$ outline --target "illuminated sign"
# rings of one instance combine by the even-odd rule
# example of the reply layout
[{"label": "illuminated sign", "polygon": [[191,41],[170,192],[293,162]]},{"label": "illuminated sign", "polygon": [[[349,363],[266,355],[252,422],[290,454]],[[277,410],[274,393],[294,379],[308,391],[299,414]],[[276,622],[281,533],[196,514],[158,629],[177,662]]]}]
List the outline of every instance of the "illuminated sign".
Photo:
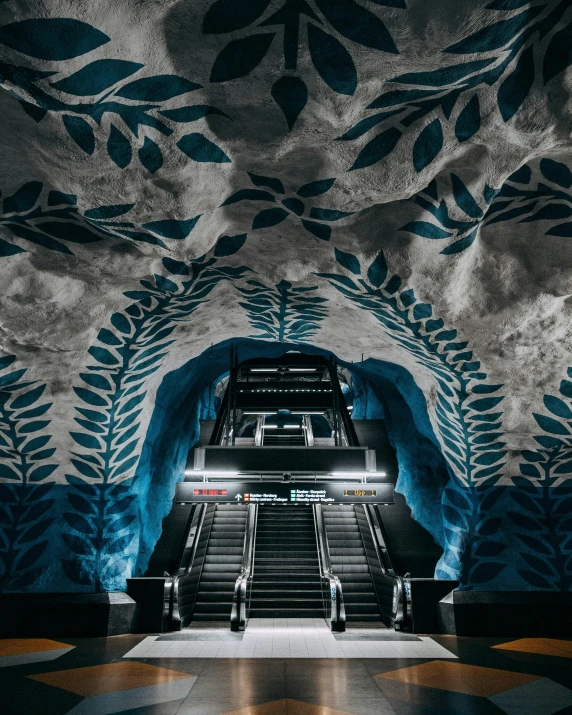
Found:
[{"label": "illuminated sign", "polygon": [[258,482],[237,480],[230,482],[207,483],[203,482],[181,482],[177,484],[175,502],[191,502],[200,503],[205,502],[248,503],[302,503],[306,504],[365,503],[390,504],[394,503],[394,486],[390,483],[365,485],[361,489],[359,484],[335,482]]}]

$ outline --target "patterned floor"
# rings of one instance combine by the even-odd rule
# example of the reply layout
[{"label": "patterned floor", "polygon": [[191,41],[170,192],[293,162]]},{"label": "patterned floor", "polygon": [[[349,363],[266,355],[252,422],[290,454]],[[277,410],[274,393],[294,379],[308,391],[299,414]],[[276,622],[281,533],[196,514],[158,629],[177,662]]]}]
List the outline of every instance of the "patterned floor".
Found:
[{"label": "patterned floor", "polygon": [[499,639],[416,636],[360,627],[335,638],[316,623],[282,622],[251,623],[245,634],[234,634],[211,625],[174,634],[84,639],[10,639],[0,640],[0,714],[5,715],[104,715],[127,713],[131,715],[454,715],[572,715],[572,641],[546,638]]}]

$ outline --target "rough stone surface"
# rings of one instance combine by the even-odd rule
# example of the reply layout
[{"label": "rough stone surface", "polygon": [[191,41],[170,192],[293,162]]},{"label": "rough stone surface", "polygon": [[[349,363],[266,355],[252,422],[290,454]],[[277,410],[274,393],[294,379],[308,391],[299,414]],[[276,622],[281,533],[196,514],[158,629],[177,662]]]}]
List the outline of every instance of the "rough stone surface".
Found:
[{"label": "rough stone surface", "polygon": [[459,579],[466,589],[571,590],[572,429],[569,284],[572,272],[571,13],[570,0],[495,0],[489,3],[407,0],[102,0],[0,1],[0,191],[1,340],[0,377],[0,575],[3,590],[122,590],[127,577],[143,569],[196,430],[200,396],[225,369],[226,341],[254,338],[270,351],[270,344],[305,344],[335,355],[369,383],[381,403],[401,467],[400,484],[416,516],[446,549],[437,576]]}]

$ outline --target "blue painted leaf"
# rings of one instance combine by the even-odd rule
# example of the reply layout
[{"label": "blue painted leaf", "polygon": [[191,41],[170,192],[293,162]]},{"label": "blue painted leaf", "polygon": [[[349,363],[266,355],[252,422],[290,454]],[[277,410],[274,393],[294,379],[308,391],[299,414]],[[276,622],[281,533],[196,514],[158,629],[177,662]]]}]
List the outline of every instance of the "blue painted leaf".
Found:
[{"label": "blue painted leaf", "polygon": [[431,316],[432,312],[432,308],[429,304],[419,303],[414,307],[413,311],[413,315],[414,319],[418,321],[423,320]]},{"label": "blue painted leaf", "polygon": [[3,213],[23,213],[31,210],[37,202],[43,187],[42,182],[34,181],[23,185],[12,195],[5,198],[3,202]]},{"label": "blue painted leaf", "polygon": [[94,373],[81,373],[80,376],[85,383],[97,389],[110,391],[114,388],[106,376],[100,374]]},{"label": "blue painted leaf", "polygon": [[283,185],[280,180],[275,178],[258,175],[248,172],[248,174],[253,184],[257,186],[265,186],[273,190],[278,193],[283,194],[285,190]]},{"label": "blue painted leaf", "polygon": [[565,164],[546,158],[545,158],[540,161],[540,169],[545,178],[554,183],[564,188],[570,188],[572,185],[572,172]]},{"label": "blue painted leaf", "polygon": [[191,219],[183,220],[177,220],[171,219],[159,221],[151,222],[143,224],[144,228],[166,238],[177,240],[185,239],[192,231],[199,219],[201,214]]},{"label": "blue painted leaf", "polygon": [[308,98],[308,91],[306,85],[303,80],[297,77],[285,76],[277,80],[274,84],[271,91],[271,95],[282,111],[287,122],[289,129],[292,129],[298,117],[306,105]]},{"label": "blue painted leaf", "polygon": [[28,434],[44,429],[51,421],[41,420],[40,421],[28,422],[20,426],[18,430],[20,434]]},{"label": "blue painted leaf", "polygon": [[102,475],[89,465],[77,459],[71,459],[72,463],[79,472],[85,476],[91,479],[100,479]]},{"label": "blue painted leaf", "polygon": [[34,451],[39,449],[44,446],[50,441],[51,437],[49,434],[44,436],[38,437],[28,440],[24,446],[20,448],[23,453],[28,454]]},{"label": "blue painted leaf", "polygon": [[252,200],[275,201],[274,195],[266,191],[255,189],[241,189],[233,194],[220,205],[221,207],[245,200]]},{"label": "blue painted leaf", "polygon": [[83,516],[75,512],[66,512],[62,515],[70,527],[81,533],[85,534],[89,534],[93,533],[93,527],[91,523]]},{"label": "blue painted leaf", "polygon": [[73,389],[80,399],[88,404],[95,406],[101,406],[108,407],[108,402],[105,398],[94,392],[90,390],[80,387],[73,387]]},{"label": "blue painted leaf", "polygon": [[139,458],[139,456],[137,455],[126,460],[114,468],[111,477],[115,478],[123,474],[136,465]]},{"label": "blue painted leaf", "polygon": [[[125,334],[130,334],[132,330],[132,326],[130,322],[123,314],[119,313],[115,313],[111,315],[110,321],[115,328],[121,332]],[[108,388],[102,388],[105,389],[110,389]]]},{"label": "blue painted leaf", "polygon": [[139,438],[136,438],[124,446],[114,458],[117,464],[120,462],[131,454],[135,449],[139,441]]},{"label": "blue painted leaf", "polygon": [[245,76],[255,69],[260,63],[268,51],[276,33],[261,33],[230,41],[217,56],[212,67],[210,78],[210,83],[222,82]]},{"label": "blue painted leaf", "polygon": [[446,52],[457,54],[471,54],[481,52],[487,52],[504,46],[516,36],[543,8],[537,7],[529,9],[509,19],[490,24],[444,50]]},{"label": "blue painted leaf", "polygon": [[93,154],[95,147],[95,138],[93,130],[90,124],[84,119],[80,117],[63,114],[63,124],[70,136],[83,151],[89,155]]},{"label": "blue painted leaf", "polygon": [[233,255],[241,249],[245,242],[247,237],[246,233],[233,236],[222,236],[218,241],[215,247],[214,255],[218,257]]},{"label": "blue painted leaf", "polygon": [[17,564],[17,569],[21,571],[35,564],[42,555],[47,547],[48,541],[46,540],[34,545],[22,553],[19,558]]},{"label": "blue painted leaf", "polygon": [[159,111],[160,114],[173,121],[186,123],[189,122],[196,121],[210,115],[219,115],[230,118],[226,113],[210,105],[193,105],[191,106],[181,107],[169,110]]},{"label": "blue painted leaf", "polygon": [[341,35],[359,44],[387,53],[399,54],[392,37],[384,23],[375,15],[365,8],[352,0],[316,0],[316,4],[329,22]]},{"label": "blue painted leaf", "polygon": [[110,554],[123,552],[128,548],[132,541],[135,535],[134,532],[130,534],[117,538],[106,546],[106,552]]},{"label": "blue painted leaf", "polygon": [[325,193],[331,189],[336,180],[334,177],[329,179],[318,180],[303,185],[297,190],[297,195],[306,198],[313,197]]},{"label": "blue painted leaf", "polygon": [[452,525],[465,530],[468,528],[468,525],[464,515],[451,507],[446,505],[442,506],[442,512],[445,519]]},{"label": "blue painted leaf", "polygon": [[231,32],[248,26],[260,17],[269,5],[270,0],[216,0],[209,8],[204,17],[202,29],[203,34],[219,34]]},{"label": "blue painted leaf", "polygon": [[331,227],[324,224],[319,223],[305,219],[302,219],[302,224],[305,229],[314,235],[321,240],[329,241],[331,234]]},{"label": "blue painted leaf", "polygon": [[572,419],[572,411],[566,403],[559,398],[549,395],[545,395],[543,401],[545,406],[552,414],[565,419]]},{"label": "blue painted leaf", "polygon": [[460,178],[451,172],[451,177],[454,197],[457,204],[468,216],[478,219],[482,217],[483,213],[482,209],[478,205],[470,192]]},{"label": "blue painted leaf", "polygon": [[421,131],[413,146],[413,160],[414,168],[418,173],[428,166],[437,156],[440,152],[443,146],[443,133],[441,123],[439,119],[435,119]]},{"label": "blue painted leaf", "polygon": [[453,84],[473,73],[478,71],[486,67],[496,60],[496,58],[473,61],[425,72],[418,72],[406,73],[392,79],[392,82],[400,82],[406,84],[411,84],[442,88],[444,85]]},{"label": "blue painted leaf", "polygon": [[479,412],[483,412],[487,411],[491,409],[500,403],[504,399],[501,395],[496,397],[480,398],[469,403],[468,407]]},{"label": "blue painted leaf", "polygon": [[534,66],[533,45],[522,53],[513,72],[503,81],[498,90],[497,100],[500,112],[505,122],[511,119],[527,97],[534,81],[535,70]]},{"label": "blue painted leaf", "polygon": [[548,576],[554,576],[553,572],[548,563],[544,560],[532,554],[524,552],[520,554],[525,562],[537,572],[539,572]]},{"label": "blue painted leaf", "polygon": [[53,83],[52,86],[61,91],[78,96],[90,96],[98,94],[134,73],[144,66],[139,63],[116,59],[100,59],[90,63],[71,75]]},{"label": "blue painted leaf", "polygon": [[11,409],[19,409],[30,406],[36,402],[40,398],[43,393],[45,389],[46,385],[40,385],[33,389],[18,397],[14,399],[10,405]]},{"label": "blue painted leaf", "polygon": [[357,86],[357,72],[350,54],[338,40],[313,24],[308,24],[308,42],[311,58],[316,70],[323,80],[332,90],[345,95],[353,95]]},{"label": "blue painted leaf", "polygon": [[500,527],[502,519],[495,517],[484,520],[480,525],[477,530],[480,535],[485,536],[490,536],[496,533]]},{"label": "blue painted leaf", "polygon": [[506,564],[495,562],[485,562],[477,565],[472,572],[469,577],[470,582],[477,584],[489,582],[501,573],[500,572],[506,567]]},{"label": "blue painted leaf", "polygon": [[63,533],[62,538],[70,550],[77,555],[92,555],[93,551],[93,548],[89,542],[82,538],[75,535]]},{"label": "blue painted leaf", "polygon": [[519,575],[528,583],[536,588],[540,588],[553,589],[553,585],[549,582],[542,576],[534,571],[526,570],[518,570]]},{"label": "blue painted leaf", "polygon": [[88,349],[88,352],[100,363],[106,365],[115,365],[119,363],[119,361],[117,357],[109,351],[107,349],[95,346],[93,346]]},{"label": "blue painted leaf", "polygon": [[558,465],[554,470],[555,474],[568,474],[572,473],[572,461],[567,461]]},{"label": "blue painted leaf", "polygon": [[440,254],[446,255],[450,255],[461,252],[465,250],[471,246],[475,239],[478,231],[478,226],[473,231],[463,238],[451,244],[441,251]]},{"label": "blue painted leaf", "polygon": [[252,224],[252,228],[255,229],[267,228],[281,223],[289,214],[285,209],[277,207],[278,208],[266,209],[258,213],[255,217]]},{"label": "blue painted leaf", "polygon": [[191,133],[182,137],[177,143],[178,148],[193,160],[199,162],[226,163],[231,163],[230,158],[226,155],[222,149],[209,140],[203,135],[199,133]]},{"label": "blue painted leaf", "polygon": [[568,435],[571,433],[566,426],[560,422],[550,417],[534,413],[533,416],[543,431],[553,434],[560,435]]},{"label": "blue painted leaf", "polygon": [[563,71],[572,64],[572,24],[570,24],[553,35],[544,55],[543,74],[545,84]]},{"label": "blue painted leaf", "polygon": [[572,222],[568,222],[553,227],[546,231],[546,235],[552,235],[564,237],[572,237]]},{"label": "blue painted leaf", "polygon": [[518,533],[517,531],[516,535],[525,545],[538,553],[548,556],[552,554],[552,550],[546,543],[538,538],[526,534]]},{"label": "blue painted leaf", "polygon": [[130,399],[118,410],[117,415],[119,416],[125,414],[129,412],[133,409],[139,404],[140,404],[145,397],[146,392],[144,392]]},{"label": "blue painted leaf", "polygon": [[541,523],[537,520],[528,516],[522,514],[518,512],[508,511],[506,513],[513,523],[527,531],[533,532],[538,531],[542,531],[543,527]]},{"label": "blue painted leaf", "polygon": [[475,556],[482,558],[488,558],[497,556],[501,553],[506,549],[506,545],[501,542],[495,541],[485,541],[480,544],[475,551]]},{"label": "blue painted leaf", "polygon": [[132,157],[132,149],[129,141],[120,130],[115,127],[115,125],[111,124],[110,133],[107,143],[107,150],[110,157],[118,167],[123,169],[130,164]]},{"label": "blue painted leaf", "polygon": [[348,216],[353,215],[354,212],[347,212],[336,210],[313,207],[310,212],[310,216],[311,218],[323,221],[336,221]]},{"label": "blue painted leaf", "polygon": [[458,116],[455,126],[455,135],[460,143],[468,140],[478,132],[481,124],[480,109],[478,96],[476,93],[465,106]]},{"label": "blue painted leaf", "polygon": [[387,265],[384,256],[383,251],[380,251],[368,269],[367,276],[368,280],[372,286],[378,288],[385,282],[387,275]]},{"label": "blue painted leaf", "polygon": [[163,158],[161,150],[157,144],[148,137],[145,137],[143,146],[139,148],[138,153],[139,159],[141,163],[150,173],[154,173],[162,167],[163,163]]},{"label": "blue painted leaf", "polygon": [[41,481],[49,476],[58,468],[58,464],[50,464],[46,465],[43,465],[34,470],[29,474],[28,479],[32,482]]},{"label": "blue painted leaf", "polygon": [[359,154],[349,171],[352,171],[370,166],[380,161],[390,154],[395,148],[402,134],[398,128],[393,127],[380,134],[366,144]]},{"label": "blue painted leaf", "polygon": [[68,499],[71,505],[75,511],[83,514],[95,516],[98,513],[93,503],[84,497],[78,494],[70,493],[68,495]]},{"label": "blue painted leaf", "polygon": [[510,490],[510,496],[516,504],[534,514],[541,514],[542,512],[540,508],[533,498],[527,493],[520,489]]},{"label": "blue painted leaf", "polygon": [[141,78],[136,80],[125,85],[118,90],[115,95],[123,98],[142,101],[161,102],[168,100],[176,96],[199,89],[200,85],[185,78],[176,75],[167,74]]},{"label": "blue painted leaf", "polygon": [[169,258],[163,258],[162,260],[163,264],[167,270],[171,273],[175,275],[189,275],[189,271],[187,265],[183,262]]},{"label": "blue painted leaf", "polygon": [[48,110],[39,107],[35,104],[19,99],[18,100],[20,104],[28,116],[30,116],[38,124],[46,115]]},{"label": "blue painted leaf", "polygon": [[78,560],[62,559],[62,564],[65,574],[70,580],[81,585],[92,586],[92,577],[82,562]]},{"label": "blue painted leaf", "polygon": [[70,432],[70,435],[75,442],[81,446],[89,449],[98,450],[102,449],[102,445],[96,437],[84,433],[76,432]]},{"label": "blue painted leaf", "polygon": [[540,210],[533,215],[520,220],[519,223],[523,223],[534,222],[540,220],[551,220],[553,221],[558,220],[572,216],[572,207],[564,204],[550,204],[540,208]]},{"label": "blue painted leaf", "polygon": [[440,239],[447,238],[453,235],[452,233],[448,232],[437,226],[429,222],[423,221],[414,221],[407,224],[400,229],[402,231],[407,231],[426,238],[435,239]]},{"label": "blue painted leaf", "polygon": [[0,463],[0,479],[15,480],[21,481],[21,476],[10,467],[8,465]]},{"label": "blue painted leaf", "polygon": [[541,478],[541,474],[537,467],[531,464],[521,464],[519,466],[520,472],[524,475],[537,478]]},{"label": "blue painted leaf", "polygon": [[38,59],[59,61],[73,58],[87,53],[109,42],[110,38],[106,35],[87,23],[68,18],[47,18],[37,19],[33,18],[6,25],[0,28],[0,43],[20,52]]},{"label": "blue painted leaf", "polygon": [[361,275],[361,269],[360,264],[358,260],[353,254],[347,253],[335,248],[335,257],[337,262],[345,268],[351,272],[357,275]]},{"label": "blue painted leaf", "polygon": [[86,210],[83,215],[89,219],[103,220],[117,217],[129,212],[133,208],[135,204],[131,203],[129,204],[124,204],[103,206]]},{"label": "blue painted leaf", "polygon": [[[21,377],[26,373],[26,369],[19,369],[0,377],[0,387],[5,387],[13,384],[19,381]],[[9,359],[13,356],[8,356]]]},{"label": "blue painted leaf", "polygon": [[457,491],[450,489],[446,489],[445,494],[450,502],[455,506],[463,510],[471,511],[471,504],[464,495]]}]

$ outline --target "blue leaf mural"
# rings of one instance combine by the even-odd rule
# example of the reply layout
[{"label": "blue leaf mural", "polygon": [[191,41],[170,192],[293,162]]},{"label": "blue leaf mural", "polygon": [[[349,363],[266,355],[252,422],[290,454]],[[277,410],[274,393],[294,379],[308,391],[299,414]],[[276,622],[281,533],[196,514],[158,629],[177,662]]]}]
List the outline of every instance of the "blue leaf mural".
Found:
[{"label": "blue leaf mural", "polygon": [[295,287],[284,279],[274,286],[268,286],[260,281],[251,279],[246,281],[245,285],[236,287],[244,298],[240,304],[246,311],[251,327],[258,331],[251,337],[262,337],[280,342],[304,342],[316,335],[321,323],[327,316],[327,311],[324,305],[328,300],[313,293],[318,290],[318,286],[306,287]]},{"label": "blue leaf mural", "polygon": [[[203,257],[186,264],[165,258],[164,267],[179,279],[175,281],[157,274],[152,281],[141,281],[142,290],[125,292],[125,296],[134,300],[125,310],[110,316],[110,328],[100,329],[97,342],[88,349],[92,360],[79,376],[82,383],[73,388],[80,401],[74,418],[80,429],[71,431],[70,436],[78,448],[71,461],[76,472],[65,475],[70,486],[67,497],[71,510],[63,514],[69,529],[63,535],[66,545],[77,556],[66,561],[64,567],[67,577],[79,586],[99,590],[121,589],[137,550],[136,531],[126,531],[138,516],[133,511],[137,494],[133,474],[138,460],[142,436],[140,432],[142,410],[147,391],[146,380],[159,369],[173,342],[177,323],[189,321],[196,311],[209,300],[209,295],[220,282],[241,279],[248,269],[244,267],[219,266],[216,258]],[[225,256],[240,249],[229,245],[225,250]]]},{"label": "blue leaf mural", "polygon": [[0,504],[2,508],[0,514],[0,591],[23,590],[35,583],[44,571],[40,560],[48,544],[48,532],[55,519],[52,513],[53,499],[49,496],[54,483],[46,481],[54,477],[59,464],[53,461],[56,449],[48,446],[53,436],[45,431],[52,421],[48,419],[36,419],[48,415],[52,404],[42,400],[47,385],[26,379],[27,368],[14,369],[16,359],[14,355],[0,356]]},{"label": "blue leaf mural", "polygon": [[[96,138],[100,135],[104,114],[112,115],[121,122],[110,123],[110,135],[100,144],[106,146],[109,157],[120,168],[129,167],[133,153],[130,136],[125,136],[123,124],[136,140],[147,127],[168,137],[175,131],[165,120],[176,123],[201,120],[208,115],[217,115],[230,119],[226,113],[214,107],[203,105],[192,105],[169,109],[164,103],[202,88],[199,84],[185,77],[171,74],[131,77],[144,71],[144,64],[117,58],[106,58],[92,61],[50,84],[46,79],[55,73],[35,70],[24,66],[2,64],[2,76],[12,84],[11,94],[34,121],[39,122],[49,113],[61,116],[63,125],[70,137],[85,154],[92,155],[97,145]],[[37,18],[0,26],[0,43],[22,53],[43,60],[64,61],[86,54],[110,41],[109,37],[87,23],[68,18]],[[231,161],[221,148],[203,134],[197,133],[180,139],[176,145],[194,161],[226,162]],[[162,167],[162,150],[151,137],[143,136],[137,155],[145,168],[154,173]],[[87,102],[74,102],[73,97],[93,99]]]}]

